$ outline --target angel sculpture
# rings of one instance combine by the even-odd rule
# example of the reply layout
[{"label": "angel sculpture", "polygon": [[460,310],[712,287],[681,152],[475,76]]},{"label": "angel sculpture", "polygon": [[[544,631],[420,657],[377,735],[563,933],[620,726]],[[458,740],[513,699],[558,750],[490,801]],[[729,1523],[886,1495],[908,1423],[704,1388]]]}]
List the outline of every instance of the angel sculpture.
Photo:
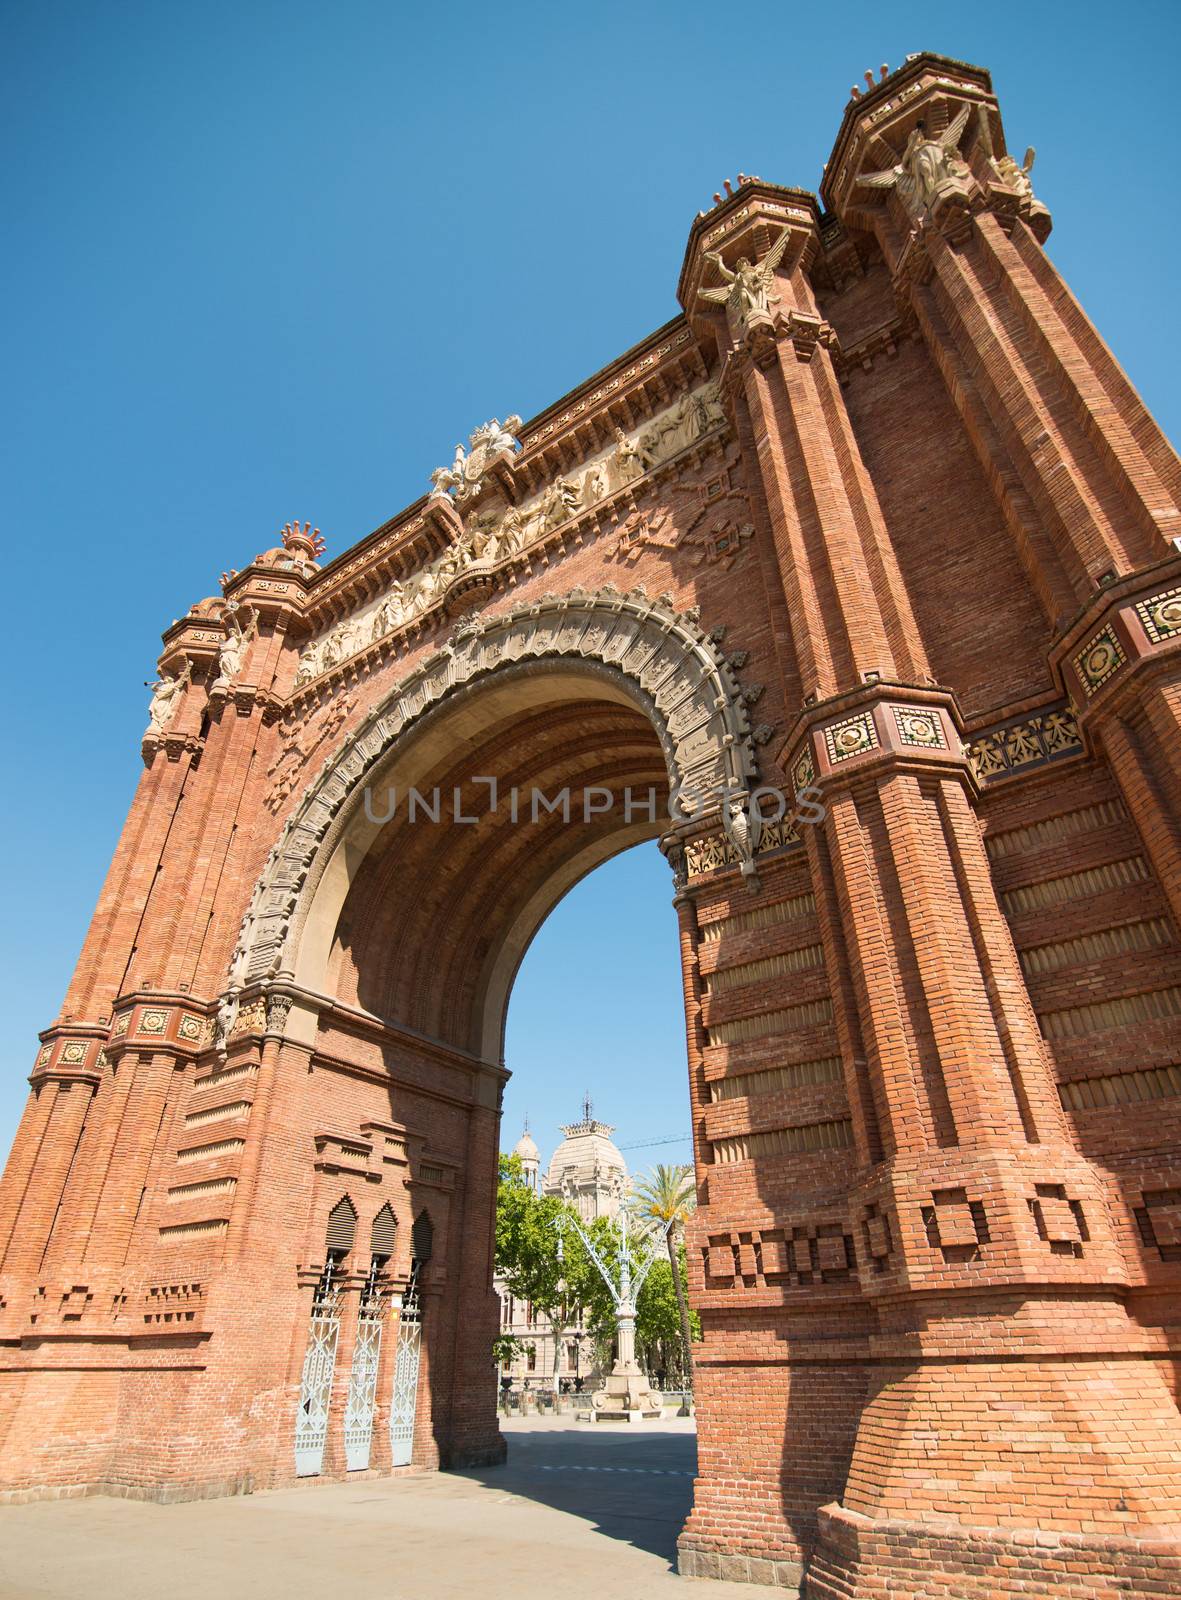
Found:
[{"label": "angel sculpture", "polygon": [[983,153],[991,170],[1001,182],[1006,184],[1024,198],[1033,199],[1031,176],[1036,154],[1034,147],[1027,147],[1023,164],[1019,166],[1013,157],[1007,154],[998,158],[995,154],[987,106],[981,105],[977,107],[977,120],[979,135],[979,147]]},{"label": "angel sculpture", "polygon": [[164,674],[148,686],[152,689],[152,698],[149,709],[149,732],[160,733],[168,726],[177,709],[178,698],[191,680],[192,664],[186,659],[182,673],[171,675]]},{"label": "angel sculpture", "polygon": [[959,156],[958,147],[972,108],[964,106],[943,133],[933,138],[927,136],[924,124],[920,121],[911,132],[899,164],[890,169],[862,175],[857,181],[864,186],[876,188],[895,188],[909,211],[916,213],[930,206],[940,186],[947,181],[961,178],[965,170]]},{"label": "angel sculpture", "polygon": [[727,268],[720,254],[714,250],[705,252],[706,259],[713,262],[724,281],[721,286],[699,289],[699,297],[712,303],[725,305],[732,322],[739,332],[745,333],[753,319],[770,319],[772,307],[779,302],[774,292],[774,273],[785,253],[790,236],[790,228],[784,227],[762,260],[755,263],[745,256],[738,258],[734,272]]},{"label": "angel sculpture", "polygon": [[244,628],[237,615],[238,607],[237,602],[230,602],[225,609],[224,620],[227,630],[226,636],[219,647],[217,684],[226,685],[233,683],[241,669],[245,647],[257,634],[258,612],[253,611],[248,625]]}]

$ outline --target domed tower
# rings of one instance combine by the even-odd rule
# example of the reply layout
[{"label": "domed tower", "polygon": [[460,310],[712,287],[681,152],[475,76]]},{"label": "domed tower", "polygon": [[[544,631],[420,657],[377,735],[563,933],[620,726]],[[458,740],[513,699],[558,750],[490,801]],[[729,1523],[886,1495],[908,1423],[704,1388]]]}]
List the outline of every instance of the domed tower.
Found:
[{"label": "domed tower", "polygon": [[559,1196],[573,1204],[584,1222],[589,1222],[600,1216],[616,1216],[630,1184],[626,1163],[610,1136],[614,1128],[594,1119],[591,1101],[588,1096],[584,1101],[582,1121],[561,1127],[564,1138],[554,1152],[542,1188],[544,1194]]},{"label": "domed tower", "polygon": [[528,1119],[526,1119],[521,1137],[515,1145],[512,1153],[521,1159],[522,1169],[526,1182],[530,1188],[536,1191],[539,1184],[540,1156],[539,1149],[529,1131]]}]

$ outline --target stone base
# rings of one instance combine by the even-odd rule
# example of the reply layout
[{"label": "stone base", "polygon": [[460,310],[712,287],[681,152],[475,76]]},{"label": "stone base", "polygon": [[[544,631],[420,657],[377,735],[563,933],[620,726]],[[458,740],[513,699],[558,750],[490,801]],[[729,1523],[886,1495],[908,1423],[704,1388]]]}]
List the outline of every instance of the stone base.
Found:
[{"label": "stone base", "polygon": [[1031,1596],[1069,1595],[1071,1600],[1121,1600],[1124,1596],[1181,1595],[1181,1528],[1142,1528],[1143,1537],[1052,1532],[1037,1529],[971,1526],[949,1518],[920,1521],[871,1519],[832,1503],[820,1510],[818,1543],[807,1569],[806,1600],[945,1600],[949,1595],[980,1596],[982,1600],[1030,1600]]},{"label": "stone base", "polygon": [[644,1376],[636,1365],[617,1367],[605,1380],[602,1388],[596,1391],[591,1398],[591,1405],[598,1421],[637,1421],[643,1418],[658,1419],[662,1413],[661,1403],[650,1389]]},{"label": "stone base", "polygon": [[759,1584],[775,1588],[777,1594],[796,1600],[801,1594],[802,1568],[798,1562],[787,1559],[726,1553],[702,1549],[680,1542],[677,1553],[677,1571],[683,1577]]}]

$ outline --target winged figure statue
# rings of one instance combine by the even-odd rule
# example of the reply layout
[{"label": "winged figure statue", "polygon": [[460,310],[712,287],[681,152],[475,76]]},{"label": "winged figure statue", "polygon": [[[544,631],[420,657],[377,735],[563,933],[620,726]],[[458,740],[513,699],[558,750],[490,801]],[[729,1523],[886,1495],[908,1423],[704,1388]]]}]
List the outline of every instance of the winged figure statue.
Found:
[{"label": "winged figure statue", "polygon": [[1027,147],[1023,163],[1019,166],[1014,158],[1007,154],[998,158],[995,153],[988,110],[983,104],[977,107],[980,147],[995,175],[1022,196],[1033,199],[1031,176],[1036,156],[1034,146]]},{"label": "winged figure statue", "polygon": [[745,331],[753,317],[770,317],[772,306],[779,302],[774,292],[774,273],[785,253],[790,236],[790,228],[784,227],[761,261],[755,262],[744,256],[739,258],[733,271],[728,269],[717,251],[705,251],[705,257],[714,264],[723,281],[721,286],[699,289],[699,297],[712,303],[724,305],[739,331]]},{"label": "winged figure statue", "polygon": [[939,186],[949,179],[960,178],[963,170],[958,148],[972,108],[964,105],[942,134],[928,138],[923,122],[919,122],[911,132],[900,162],[892,168],[862,175],[857,181],[862,185],[875,188],[896,188],[908,210],[916,212],[929,206]]}]

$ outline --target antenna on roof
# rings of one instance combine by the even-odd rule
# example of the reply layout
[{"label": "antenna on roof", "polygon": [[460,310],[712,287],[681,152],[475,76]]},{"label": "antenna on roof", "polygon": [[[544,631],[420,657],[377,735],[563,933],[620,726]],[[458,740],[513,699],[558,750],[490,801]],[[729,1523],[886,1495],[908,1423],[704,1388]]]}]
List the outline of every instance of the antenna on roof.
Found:
[{"label": "antenna on roof", "polygon": [[583,1111],[583,1118],[584,1122],[589,1123],[593,1120],[593,1107],[591,1098],[589,1092],[584,1094]]}]

